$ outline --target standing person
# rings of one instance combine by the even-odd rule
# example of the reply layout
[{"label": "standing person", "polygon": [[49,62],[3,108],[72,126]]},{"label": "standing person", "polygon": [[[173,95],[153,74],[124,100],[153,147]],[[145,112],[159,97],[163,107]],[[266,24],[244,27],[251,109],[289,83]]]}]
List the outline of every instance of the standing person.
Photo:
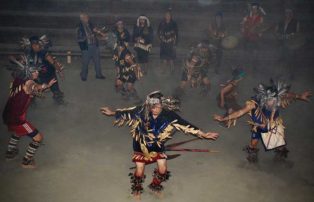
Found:
[{"label": "standing person", "polygon": [[286,159],[289,151],[286,147],[286,144],[283,121],[280,116],[279,113],[280,108],[286,108],[289,104],[298,100],[308,102],[311,95],[312,95],[310,91],[305,91],[299,95],[290,91],[290,86],[280,81],[276,82],[272,81],[270,85],[259,84],[254,90],[256,91],[256,95],[246,102],[245,106],[240,109],[233,112],[227,116],[214,115],[214,119],[220,122],[232,122],[246,114],[250,115],[251,121],[248,122],[252,126],[251,133],[251,139],[250,144],[245,147],[244,150],[247,154],[247,160],[251,163],[256,163],[258,160],[258,144],[261,139],[266,151],[270,151],[274,150],[276,154],[274,159],[281,161]]},{"label": "standing person", "polygon": [[119,41],[115,51],[113,59],[115,63],[116,69],[117,74],[115,87],[117,92],[120,92],[123,97],[128,100],[128,99],[132,98],[136,101],[134,102],[138,102],[141,100],[140,99],[136,90],[134,86],[135,81],[141,78],[142,77],[142,73],[139,65],[137,64],[133,55],[128,49],[123,41]]},{"label": "standing person", "polygon": [[170,10],[165,13],[164,18],[160,23],[158,29],[158,36],[160,40],[160,58],[163,62],[165,67],[166,66],[170,65],[170,71],[173,72],[174,70],[174,61],[176,58],[176,46],[178,42],[178,29],[177,24],[173,19],[171,11]]},{"label": "standing person", "polygon": [[138,62],[141,66],[144,74],[147,74],[148,69],[149,55],[150,52],[152,47],[153,37],[153,30],[150,23],[149,18],[144,15],[140,15],[142,16],[139,16],[133,29],[133,34],[134,50],[136,51],[137,55],[137,60]]},{"label": "standing person", "polygon": [[222,39],[226,36],[226,32],[225,27],[223,20],[223,13],[221,12],[217,12],[214,17],[214,21],[209,25],[209,38],[210,44],[213,44],[216,48],[216,59],[217,61],[215,69],[215,73],[218,74],[219,74],[221,63],[223,55]]},{"label": "standing person", "polygon": [[130,36],[129,32],[125,26],[124,21],[123,23],[122,19],[118,19],[115,24],[114,28],[113,29],[113,33],[114,33],[116,37],[117,43],[121,42],[125,44],[125,45],[127,48],[130,41]]},{"label": "standing person", "polygon": [[134,153],[132,159],[136,165],[136,169],[134,173],[130,173],[132,194],[136,197],[139,197],[143,190],[142,184],[143,184],[145,177],[144,172],[146,162],[147,163],[157,162],[157,167],[153,174],[153,179],[149,186],[152,191],[159,193],[164,188],[161,184],[169,179],[170,175],[167,165],[167,156],[165,153],[165,142],[172,137],[176,130],[202,138],[216,140],[218,137],[218,133],[212,132],[204,132],[195,126],[180,117],[175,111],[179,109],[177,101],[163,96],[162,92],[156,91],[149,94],[144,104],[142,105],[124,109],[119,109],[113,110],[107,107],[100,108],[102,113],[107,116],[114,116],[116,119],[115,124],[119,126],[126,125],[131,126],[131,134],[133,138],[133,147]]},{"label": "standing person", "polygon": [[40,94],[43,91],[53,86],[57,81],[54,77],[48,84],[38,84],[34,82],[39,76],[38,68],[34,66],[29,66],[31,65],[28,59],[24,54],[19,62],[15,59],[10,59],[19,66],[13,73],[14,81],[12,82],[9,97],[3,112],[3,121],[5,125],[7,125],[8,129],[12,134],[5,156],[7,160],[13,160],[17,156],[19,151],[17,147],[19,141],[21,137],[26,136],[30,137],[32,140],[27,149],[22,161],[22,168],[34,168],[35,166],[34,156],[44,136],[26,119],[27,110],[33,97]]},{"label": "standing person", "polygon": [[90,60],[94,60],[93,61],[95,65],[96,79],[105,79],[105,75],[104,77],[101,70],[100,59],[100,52],[98,38],[97,40],[96,34],[100,34],[101,36],[101,31],[94,26],[90,21],[89,16],[85,13],[81,13],[80,16],[80,22],[77,28],[77,37],[78,43],[82,53],[82,58],[83,62],[81,72],[80,74],[82,82],[87,80],[88,72],[88,67]]},{"label": "standing person", "polygon": [[243,18],[241,25],[241,31],[243,36],[245,49],[250,53],[249,56],[250,62],[252,67],[255,68],[257,67],[257,62],[258,64],[257,57],[257,53],[259,46],[260,36],[261,38],[262,34],[259,30],[263,23],[263,17],[260,12],[259,5],[258,3],[253,3],[252,2],[250,11],[248,15]]},{"label": "standing person", "polygon": [[296,50],[295,50],[290,47],[289,46],[289,42],[291,42],[296,36],[299,33],[300,29],[299,21],[294,17],[294,14],[292,9],[286,9],[285,12],[285,18],[281,21],[279,23],[276,28],[276,30],[278,37],[280,41],[281,57],[280,59],[282,60],[284,65],[288,67],[288,70],[291,78],[293,78],[293,74],[294,74],[293,70],[295,65],[296,54]]},{"label": "standing person", "polygon": [[[52,56],[48,51],[51,45],[51,41],[44,35],[40,37],[36,36],[32,36],[29,38],[22,38],[21,43],[24,53],[31,66],[35,66],[39,68],[39,75],[37,81],[39,84],[48,83],[50,80],[55,79],[57,80],[57,73],[62,80],[64,77],[64,69],[63,65]],[[64,93],[60,89],[58,82],[55,82],[50,88],[51,92],[53,93],[53,97],[54,101],[58,104],[64,104]]]}]

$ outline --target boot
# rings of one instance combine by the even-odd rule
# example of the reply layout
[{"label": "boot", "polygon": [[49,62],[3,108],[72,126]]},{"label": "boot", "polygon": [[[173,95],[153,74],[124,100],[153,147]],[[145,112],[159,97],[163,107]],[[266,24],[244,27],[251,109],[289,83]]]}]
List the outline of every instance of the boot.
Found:
[{"label": "boot", "polygon": [[64,104],[64,98],[63,100],[64,96],[64,93],[60,91],[56,92],[54,92],[53,97],[53,98],[58,105],[60,105]]},{"label": "boot", "polygon": [[131,185],[131,194],[138,195],[136,194],[141,194],[143,191],[143,187],[142,185],[146,177],[145,175],[141,176],[136,176],[135,174],[131,173],[129,173]]},{"label": "boot", "polygon": [[36,167],[34,158],[28,158],[24,157],[22,161],[22,164],[21,164],[23,168],[27,168],[31,169]]},{"label": "boot", "polygon": [[169,171],[165,171],[167,172],[163,174],[159,173],[158,169],[155,169],[153,175],[153,179],[151,183],[150,183],[148,187],[154,192],[161,192],[163,189],[163,185],[162,187],[161,183],[166,181],[169,180],[170,174],[170,172]]},{"label": "boot", "polygon": [[275,152],[275,155],[274,160],[277,161],[285,161],[283,160],[287,159],[289,151],[286,147],[279,147],[281,148],[276,148],[274,152]]},{"label": "boot", "polygon": [[244,149],[243,147],[243,151],[244,151],[248,154],[247,159],[249,163],[257,163],[258,159],[258,153],[259,149],[255,148],[251,148],[248,144]]}]

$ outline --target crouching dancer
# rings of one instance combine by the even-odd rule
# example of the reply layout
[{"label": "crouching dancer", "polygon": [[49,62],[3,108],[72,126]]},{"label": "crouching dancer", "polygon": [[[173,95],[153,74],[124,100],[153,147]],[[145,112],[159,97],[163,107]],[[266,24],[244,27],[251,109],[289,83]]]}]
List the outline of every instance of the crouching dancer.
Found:
[{"label": "crouching dancer", "polygon": [[7,160],[13,160],[17,156],[18,152],[17,146],[19,141],[22,136],[29,136],[32,140],[27,149],[24,157],[22,161],[22,168],[35,168],[34,156],[43,138],[42,134],[26,119],[26,114],[32,98],[47,89],[57,82],[57,80],[53,79],[47,84],[37,84],[34,80],[38,79],[39,73],[37,67],[30,67],[26,57],[24,56],[21,61],[13,60],[19,67],[13,72],[14,81],[12,82],[10,91],[9,98],[4,109],[3,116],[3,122],[7,125],[8,129],[12,134],[11,138],[9,142],[7,150],[5,154]]},{"label": "crouching dancer", "polygon": [[117,43],[117,47],[114,53],[113,59],[115,62],[117,75],[116,79],[115,88],[116,86],[116,91],[121,93],[122,96],[127,100],[131,98],[133,98],[136,103],[140,102],[140,99],[134,86],[135,81],[140,79],[143,75],[140,67],[136,62],[133,55],[128,49],[125,45],[125,43],[121,41]]},{"label": "crouching dancer", "polygon": [[215,140],[218,138],[218,133],[210,132],[205,133],[185,120],[174,112],[179,109],[177,101],[171,98],[164,97],[162,93],[156,90],[148,95],[144,104],[139,106],[123,109],[112,110],[107,107],[101,108],[101,112],[105,115],[110,116],[115,116],[116,120],[114,124],[119,126],[126,125],[130,126],[133,139],[133,147],[134,153],[132,159],[136,165],[136,169],[134,173],[130,173],[132,194],[138,198],[143,190],[142,184],[145,178],[144,171],[146,162],[147,163],[157,162],[157,167],[153,174],[153,179],[149,186],[150,189],[156,193],[162,191],[163,187],[161,183],[169,179],[170,173],[167,168],[166,160],[167,156],[165,153],[165,142],[173,136],[176,129],[185,133],[194,135],[200,138],[203,138]]}]

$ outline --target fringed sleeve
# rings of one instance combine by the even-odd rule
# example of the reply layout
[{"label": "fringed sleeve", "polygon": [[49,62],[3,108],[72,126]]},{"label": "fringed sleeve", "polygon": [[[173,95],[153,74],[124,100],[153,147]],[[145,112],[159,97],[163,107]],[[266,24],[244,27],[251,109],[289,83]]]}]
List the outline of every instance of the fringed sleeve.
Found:
[{"label": "fringed sleeve", "polygon": [[126,125],[131,126],[133,121],[135,121],[137,119],[142,108],[141,106],[134,106],[134,107],[119,109],[116,110],[115,119],[114,125],[121,126]]},{"label": "fringed sleeve", "polygon": [[191,134],[200,137],[199,135],[200,129],[187,121],[182,118],[177,114],[175,112],[171,112],[171,118],[174,120],[171,123],[175,129],[182,132],[186,134]]}]

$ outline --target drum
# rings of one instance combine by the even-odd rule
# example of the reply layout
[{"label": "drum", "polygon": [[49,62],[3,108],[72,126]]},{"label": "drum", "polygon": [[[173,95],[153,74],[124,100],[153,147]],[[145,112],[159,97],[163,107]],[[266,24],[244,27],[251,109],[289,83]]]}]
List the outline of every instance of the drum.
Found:
[{"label": "drum", "polygon": [[112,51],[116,48],[117,42],[117,38],[115,34],[113,32],[109,31],[107,32],[107,36],[104,42],[105,42],[104,44],[106,48],[111,50]]},{"label": "drum", "polygon": [[233,49],[238,45],[239,41],[237,37],[230,35],[222,39],[222,47],[225,49]]}]

